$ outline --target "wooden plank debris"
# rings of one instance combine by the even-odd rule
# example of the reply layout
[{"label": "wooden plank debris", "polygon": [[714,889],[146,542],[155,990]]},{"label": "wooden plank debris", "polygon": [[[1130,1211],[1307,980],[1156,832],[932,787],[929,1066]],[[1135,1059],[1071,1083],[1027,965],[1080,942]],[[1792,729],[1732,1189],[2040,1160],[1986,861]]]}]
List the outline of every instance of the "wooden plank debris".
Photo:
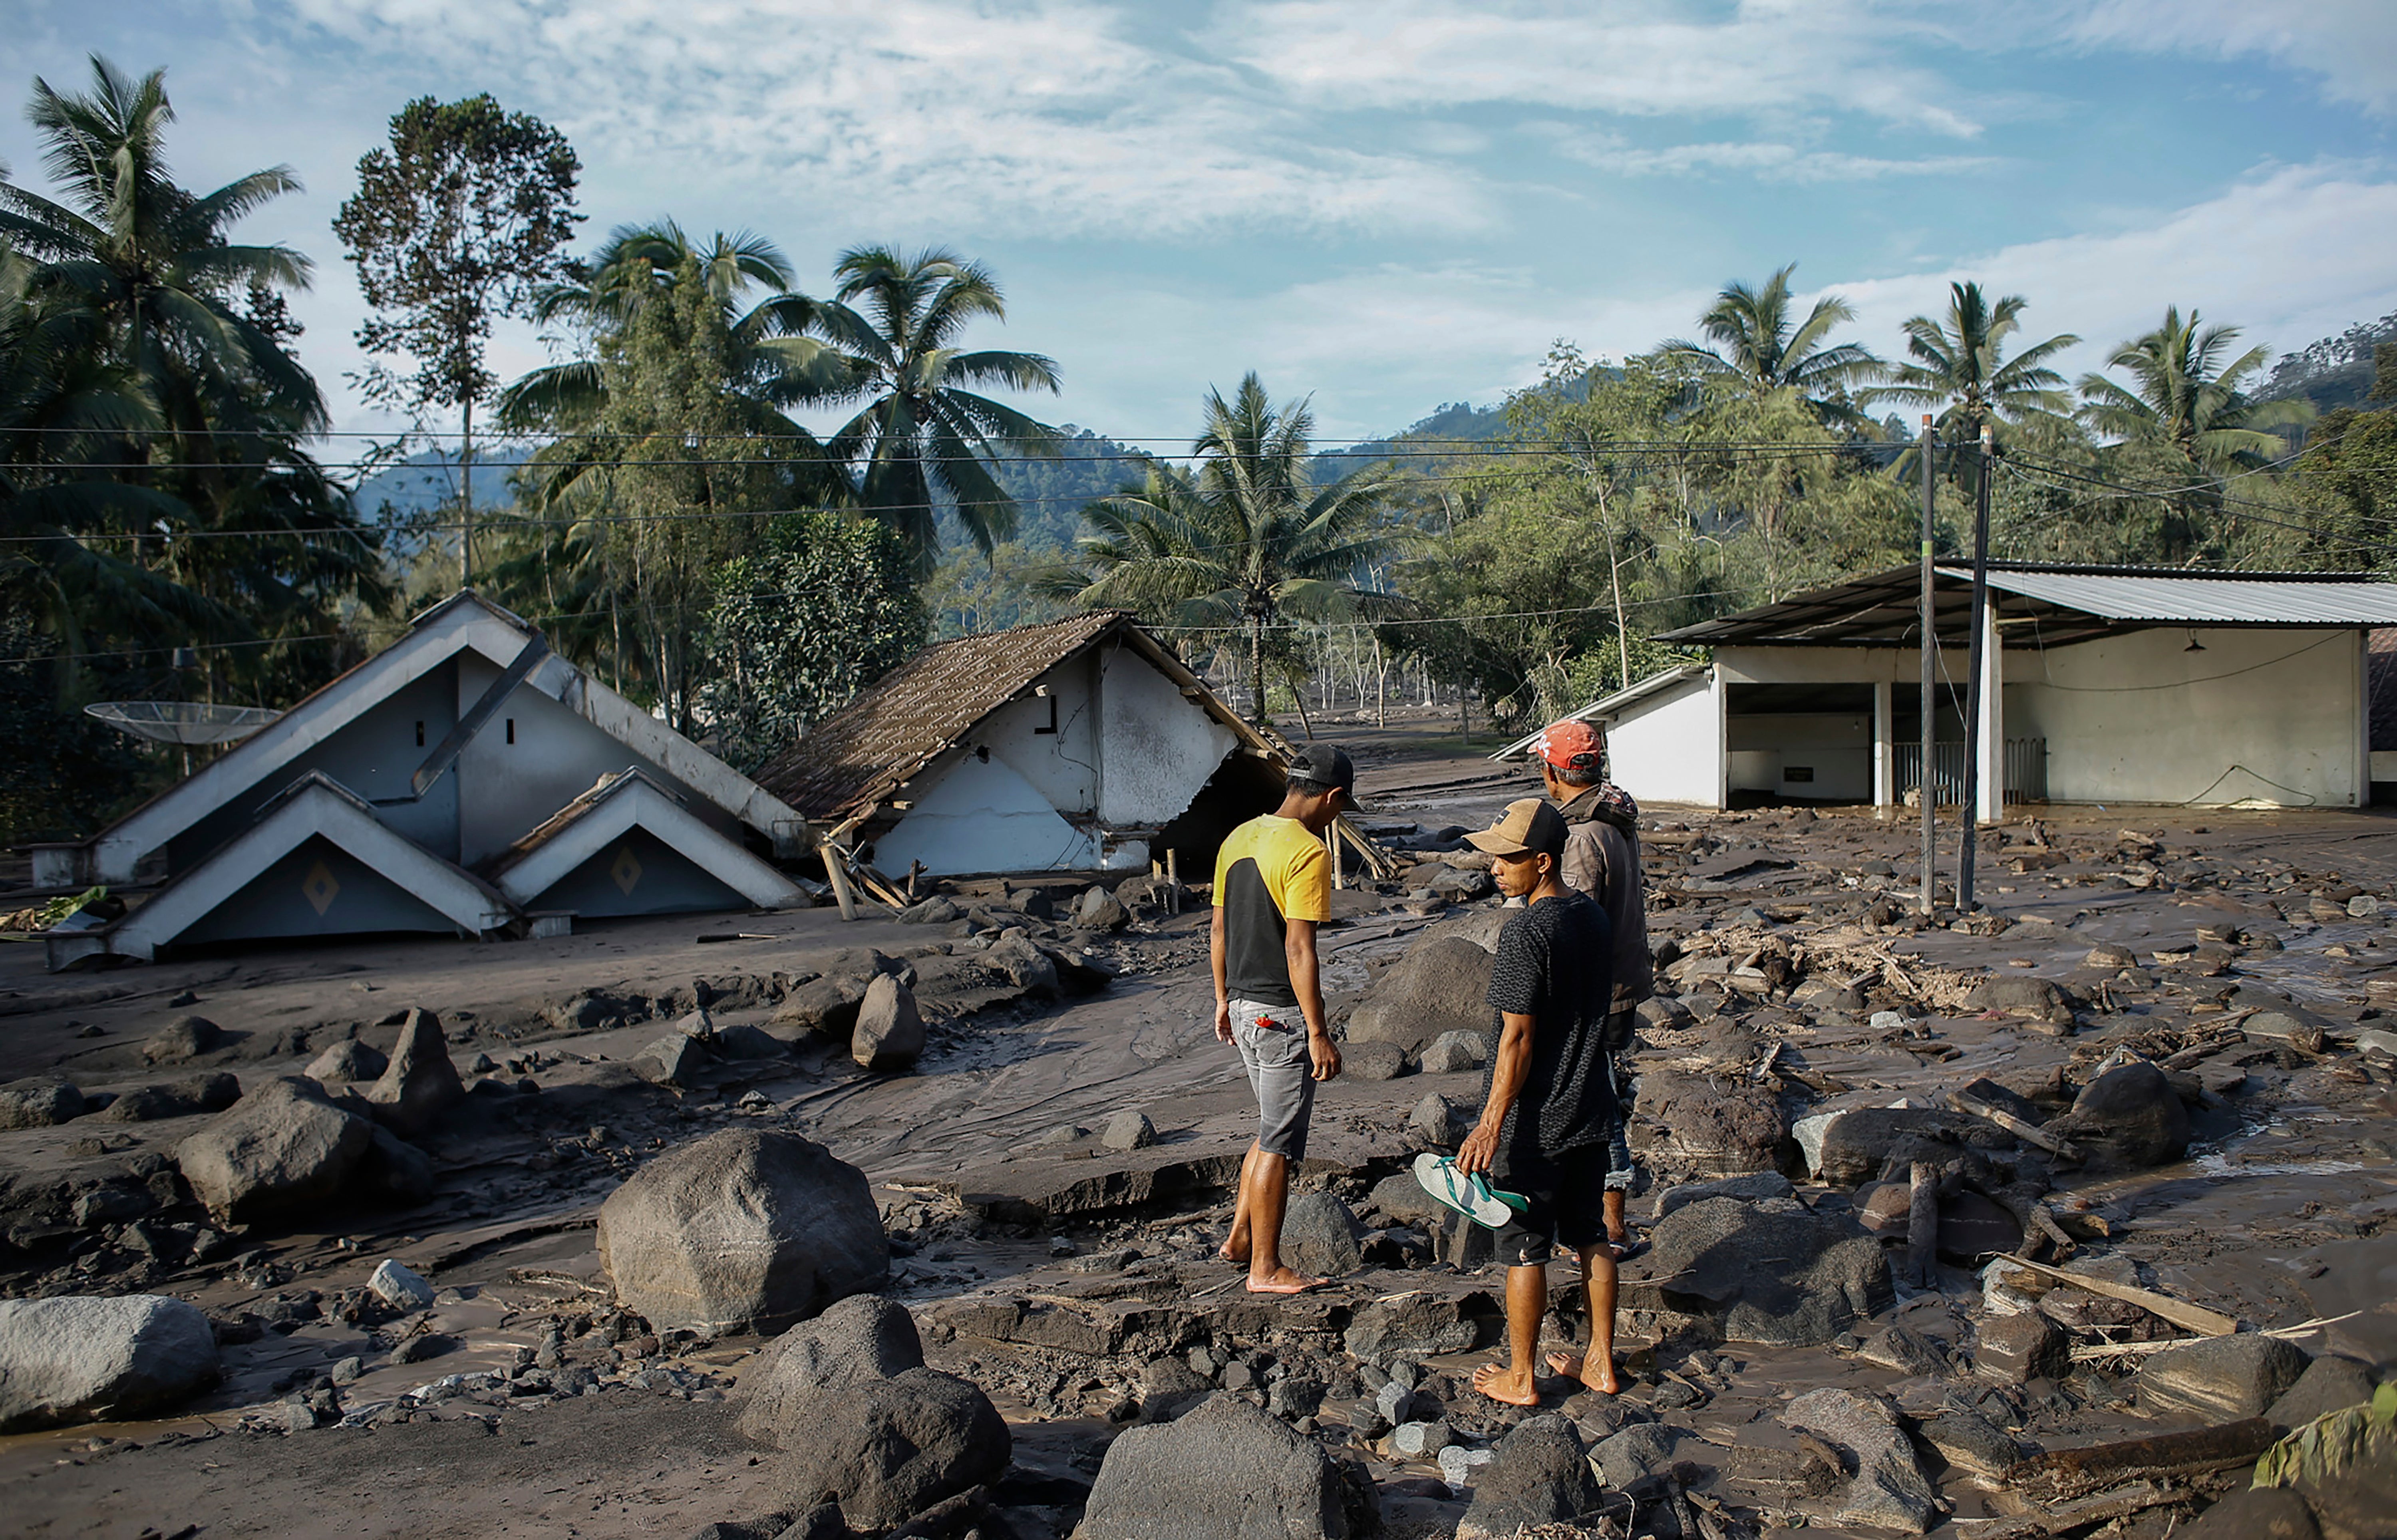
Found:
[{"label": "wooden plank debris", "polygon": [[2076,1163],[2083,1158],[2080,1149],[2069,1141],[2048,1133],[2022,1118],[1961,1091],[1950,1091],[1948,1100],[1955,1110],[1988,1121],[2026,1142]]},{"label": "wooden plank debris", "polygon": [[2016,1254],[1999,1259],[2005,1265],[2018,1266],[2037,1275],[2101,1295],[2135,1305],[2177,1326],[2209,1336],[2227,1336],[2236,1332],[2239,1325],[2234,1318],[2154,1292],[2030,1261]]}]

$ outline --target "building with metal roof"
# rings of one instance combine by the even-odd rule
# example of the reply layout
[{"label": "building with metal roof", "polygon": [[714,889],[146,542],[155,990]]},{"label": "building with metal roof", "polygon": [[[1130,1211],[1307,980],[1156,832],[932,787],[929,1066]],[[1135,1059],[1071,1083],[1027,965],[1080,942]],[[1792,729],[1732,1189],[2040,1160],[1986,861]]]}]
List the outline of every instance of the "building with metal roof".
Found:
[{"label": "building with metal roof", "polygon": [[1228,829],[1275,804],[1282,789],[1277,750],[1126,612],[1104,611],[942,642],[917,654],[766,764],[757,778],[837,842],[892,875],[914,867],[941,876],[1053,870],[1145,870],[1153,856],[1173,850],[1191,870],[1204,870]]},{"label": "building with metal roof", "polygon": [[[1979,816],[1997,818],[2007,801],[2360,806],[2397,780],[2397,744],[2374,739],[2374,629],[2397,626],[2397,585],[2348,573],[2260,572],[1990,562],[1980,712]],[[1607,725],[1615,777],[1640,797],[1724,807],[1762,800],[1895,803],[1923,781],[1920,568],[1904,567],[1815,589],[1659,636],[1661,642],[1710,649],[1711,662],[1662,673],[1579,714]],[[1961,799],[1971,644],[1970,567],[1943,563],[1935,570],[1933,637],[1937,676],[1929,780],[1940,802]]]}]

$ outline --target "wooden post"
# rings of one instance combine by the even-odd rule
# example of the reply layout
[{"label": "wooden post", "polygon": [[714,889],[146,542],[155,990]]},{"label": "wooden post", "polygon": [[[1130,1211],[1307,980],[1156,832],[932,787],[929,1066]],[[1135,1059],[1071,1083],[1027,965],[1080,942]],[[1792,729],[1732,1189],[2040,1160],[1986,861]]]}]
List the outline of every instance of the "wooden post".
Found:
[{"label": "wooden post", "polygon": [[849,882],[841,854],[837,847],[827,841],[819,843],[818,849],[824,859],[828,878],[844,921],[854,921],[858,917],[855,895]]}]

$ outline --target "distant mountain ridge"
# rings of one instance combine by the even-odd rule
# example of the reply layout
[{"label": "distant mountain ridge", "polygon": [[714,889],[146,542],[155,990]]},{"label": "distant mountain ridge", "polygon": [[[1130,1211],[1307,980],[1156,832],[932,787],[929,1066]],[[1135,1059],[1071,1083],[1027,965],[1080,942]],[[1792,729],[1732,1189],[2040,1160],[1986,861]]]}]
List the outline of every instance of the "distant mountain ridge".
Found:
[{"label": "distant mountain ridge", "polygon": [[2337,336],[2322,339],[2278,360],[2265,384],[2255,393],[2259,400],[2307,398],[2324,413],[2345,407],[2364,408],[2375,381],[2375,349],[2378,344],[2397,341],[2397,311],[2375,320],[2356,324]]}]

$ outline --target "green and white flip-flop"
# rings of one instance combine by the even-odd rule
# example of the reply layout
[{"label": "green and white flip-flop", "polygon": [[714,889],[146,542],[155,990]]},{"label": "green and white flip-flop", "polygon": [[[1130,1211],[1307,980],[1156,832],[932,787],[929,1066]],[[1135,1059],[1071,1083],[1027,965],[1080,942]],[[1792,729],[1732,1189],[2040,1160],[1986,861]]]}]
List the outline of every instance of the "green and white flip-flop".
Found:
[{"label": "green and white flip-flop", "polygon": [[1413,1167],[1414,1178],[1429,1197],[1489,1229],[1500,1229],[1529,1202],[1520,1195],[1493,1189],[1481,1174],[1459,1172],[1453,1158],[1428,1152],[1419,1155]]}]

